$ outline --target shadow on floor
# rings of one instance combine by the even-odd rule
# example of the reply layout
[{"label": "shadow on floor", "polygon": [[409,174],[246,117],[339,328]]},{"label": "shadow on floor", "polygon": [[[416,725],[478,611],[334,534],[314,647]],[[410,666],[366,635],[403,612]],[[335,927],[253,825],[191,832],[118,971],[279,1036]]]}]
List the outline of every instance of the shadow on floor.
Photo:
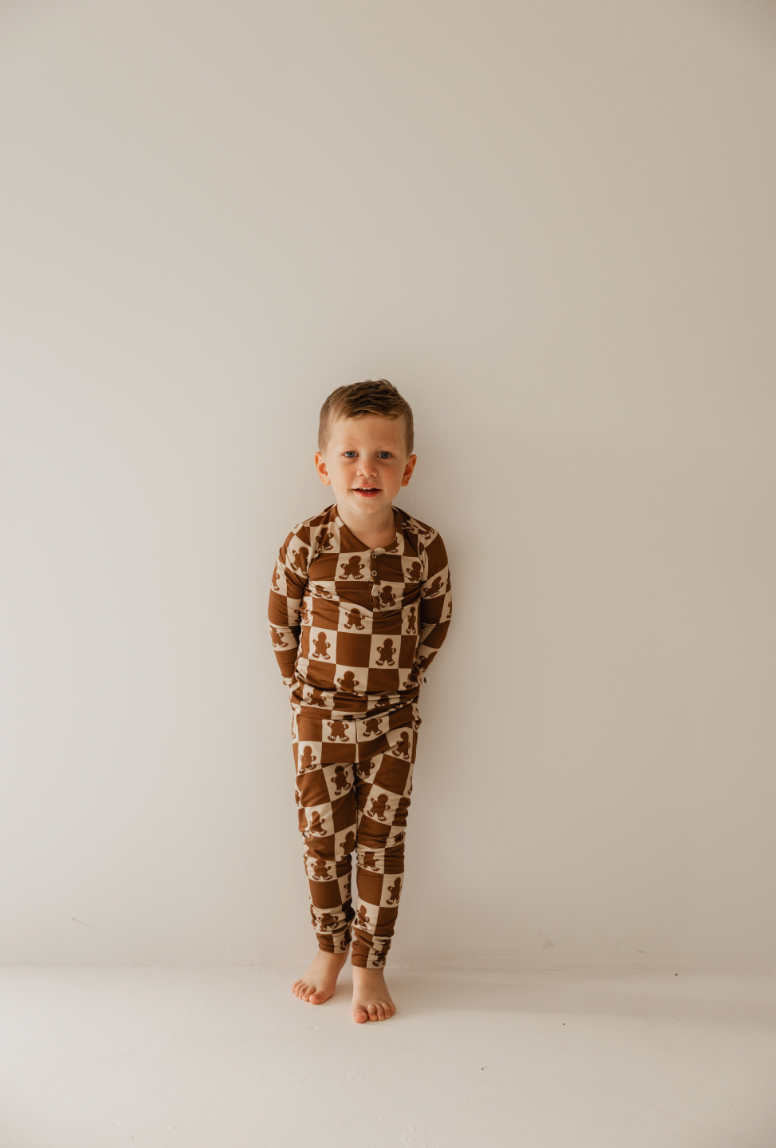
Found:
[{"label": "shadow on floor", "polygon": [[459,1010],[573,1014],[633,1017],[680,1016],[684,1019],[767,1029],[776,1028],[776,975],[723,973],[641,974],[581,974],[565,972],[466,973],[399,970],[387,973],[387,982],[401,1001],[401,1011],[407,1015]]}]

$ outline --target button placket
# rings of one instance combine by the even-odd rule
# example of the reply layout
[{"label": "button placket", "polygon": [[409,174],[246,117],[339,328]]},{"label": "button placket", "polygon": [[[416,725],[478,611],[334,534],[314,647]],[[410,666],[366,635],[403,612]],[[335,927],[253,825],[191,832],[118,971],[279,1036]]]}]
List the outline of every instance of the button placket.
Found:
[{"label": "button placket", "polygon": [[379,592],[377,584],[379,581],[379,573],[377,567],[377,551],[370,551],[370,569],[371,593],[373,601],[373,608],[378,611],[381,605],[379,596]]}]

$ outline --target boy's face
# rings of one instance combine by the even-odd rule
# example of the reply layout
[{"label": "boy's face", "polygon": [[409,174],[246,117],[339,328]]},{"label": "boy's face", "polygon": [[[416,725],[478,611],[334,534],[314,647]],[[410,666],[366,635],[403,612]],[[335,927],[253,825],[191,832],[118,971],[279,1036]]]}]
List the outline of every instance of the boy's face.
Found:
[{"label": "boy's face", "polygon": [[403,418],[388,418],[377,415],[367,415],[357,418],[336,419],[331,425],[329,441],[324,452],[315,452],[315,465],[322,482],[333,487],[338,509],[350,510],[361,515],[379,515],[387,510],[401,487],[408,485],[417,457],[407,455]]}]

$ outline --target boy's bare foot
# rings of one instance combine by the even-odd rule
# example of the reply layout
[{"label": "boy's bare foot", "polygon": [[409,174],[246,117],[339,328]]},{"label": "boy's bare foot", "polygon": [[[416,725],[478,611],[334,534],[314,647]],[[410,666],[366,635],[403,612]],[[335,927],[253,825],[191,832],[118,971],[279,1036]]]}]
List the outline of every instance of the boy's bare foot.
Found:
[{"label": "boy's bare foot", "polygon": [[387,987],[382,969],[368,969],[353,965],[353,1004],[352,1011],[353,1019],[359,1023],[387,1019],[394,1015],[396,1008]]},{"label": "boy's bare foot", "polygon": [[301,999],[313,1004],[322,1004],[334,994],[338,976],[348,956],[347,952],[333,954],[320,950],[301,979],[296,981],[292,987],[292,992]]}]

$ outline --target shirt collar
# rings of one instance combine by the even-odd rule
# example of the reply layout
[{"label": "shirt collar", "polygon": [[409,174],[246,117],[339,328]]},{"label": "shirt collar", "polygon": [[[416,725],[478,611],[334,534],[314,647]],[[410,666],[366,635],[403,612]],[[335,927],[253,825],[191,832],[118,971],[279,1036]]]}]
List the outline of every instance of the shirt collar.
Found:
[{"label": "shirt collar", "polygon": [[[396,532],[396,536],[393,542],[386,547],[378,547],[374,549],[374,553],[379,553],[390,552],[397,547],[398,541],[403,529],[403,518],[402,513],[394,505],[393,510],[394,525]],[[366,551],[372,552],[371,548],[363,544],[346,525],[339,515],[336,503],[333,508],[334,514],[334,521],[341,531],[346,531],[349,537]]]}]

